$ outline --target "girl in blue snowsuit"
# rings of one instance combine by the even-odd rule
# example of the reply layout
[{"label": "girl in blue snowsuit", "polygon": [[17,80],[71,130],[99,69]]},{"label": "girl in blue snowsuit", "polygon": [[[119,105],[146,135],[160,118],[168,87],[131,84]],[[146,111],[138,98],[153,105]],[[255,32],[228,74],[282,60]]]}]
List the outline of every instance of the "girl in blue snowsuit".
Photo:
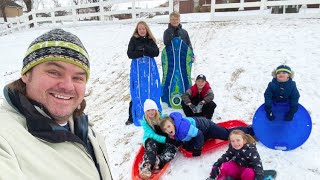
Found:
[{"label": "girl in blue snowsuit", "polygon": [[162,119],[160,126],[162,130],[170,136],[179,141],[183,141],[183,146],[186,150],[191,151],[193,156],[200,156],[204,142],[208,139],[211,138],[224,140],[228,140],[229,134],[233,129],[239,129],[243,131],[247,134],[254,135],[252,128],[243,126],[230,129],[225,128],[217,125],[210,120],[203,117],[185,117],[183,118],[181,113],[177,112],[170,113],[170,117],[166,117]]}]

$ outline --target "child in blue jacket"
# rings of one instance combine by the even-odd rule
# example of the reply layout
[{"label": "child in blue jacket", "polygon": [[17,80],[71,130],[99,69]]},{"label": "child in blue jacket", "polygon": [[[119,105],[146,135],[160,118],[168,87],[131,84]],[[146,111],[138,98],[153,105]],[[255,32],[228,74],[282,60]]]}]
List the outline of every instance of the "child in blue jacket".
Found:
[{"label": "child in blue jacket", "polygon": [[145,149],[145,152],[143,156],[143,161],[140,167],[140,177],[145,180],[151,176],[151,170],[153,169],[157,170],[162,168],[166,163],[170,161],[175,157],[176,151],[176,147],[180,145],[180,142],[169,137],[161,130],[159,125],[162,117],[165,117],[158,110],[156,103],[150,99],[146,99],[144,106],[144,111],[145,113],[142,120],[141,124],[144,132],[143,137],[143,141]]},{"label": "child in blue jacket", "polygon": [[272,103],[282,103],[287,102],[290,104],[290,108],[288,112],[287,112],[285,116],[285,120],[290,121],[292,120],[295,113],[297,112],[298,108],[298,102],[300,95],[296,86],[296,83],[292,80],[293,76],[293,72],[289,66],[285,65],[280,65],[272,73],[273,77],[272,81],[268,84],[268,86],[264,94],[265,100],[265,108],[266,114],[269,120],[273,120],[276,118],[275,117],[272,111]]},{"label": "child in blue jacket", "polygon": [[230,129],[225,128],[217,125],[210,120],[203,117],[187,117],[183,118],[181,113],[177,112],[170,113],[170,117],[163,118],[160,124],[161,129],[171,137],[179,141],[183,141],[183,145],[186,150],[191,151],[193,156],[200,156],[201,154],[202,148],[205,141],[206,140],[211,138],[224,140],[228,140],[229,134],[233,129],[239,129],[243,131],[248,134],[254,135],[253,131],[251,127],[238,127]]}]

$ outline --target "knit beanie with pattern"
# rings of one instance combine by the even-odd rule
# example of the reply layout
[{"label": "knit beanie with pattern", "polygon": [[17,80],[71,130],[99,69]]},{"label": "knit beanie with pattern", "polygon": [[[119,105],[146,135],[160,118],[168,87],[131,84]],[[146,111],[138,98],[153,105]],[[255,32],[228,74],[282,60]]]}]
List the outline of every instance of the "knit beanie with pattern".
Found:
[{"label": "knit beanie with pattern", "polygon": [[23,75],[38,64],[49,61],[62,61],[70,63],[80,67],[86,72],[87,76],[86,75],[87,81],[90,74],[90,70],[89,57],[87,52],[79,38],[75,35],[69,32],[67,32],[61,29],[54,29],[42,35],[37,38],[30,44],[23,60],[23,66],[22,70],[21,75]]},{"label": "knit beanie with pattern", "polygon": [[276,70],[276,74],[280,72],[285,72],[289,74],[293,73],[292,72],[290,67],[286,65],[281,65],[277,67]]}]

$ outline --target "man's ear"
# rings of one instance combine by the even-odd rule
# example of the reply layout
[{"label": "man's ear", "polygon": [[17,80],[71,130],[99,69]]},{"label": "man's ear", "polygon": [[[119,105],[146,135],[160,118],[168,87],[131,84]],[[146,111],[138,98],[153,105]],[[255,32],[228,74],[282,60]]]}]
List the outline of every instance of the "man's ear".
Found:
[{"label": "man's ear", "polygon": [[32,73],[28,72],[26,73],[23,75],[22,74],[21,80],[25,83],[27,83],[30,79],[30,74]]}]

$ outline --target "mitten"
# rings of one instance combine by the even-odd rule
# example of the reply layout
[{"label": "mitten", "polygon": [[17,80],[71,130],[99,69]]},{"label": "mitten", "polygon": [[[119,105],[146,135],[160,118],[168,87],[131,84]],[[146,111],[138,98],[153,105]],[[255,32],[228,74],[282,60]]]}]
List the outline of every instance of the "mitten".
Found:
[{"label": "mitten", "polygon": [[202,111],[203,104],[202,101],[196,106],[197,111],[195,112],[197,113],[201,113]]},{"label": "mitten", "polygon": [[178,146],[182,145],[182,142],[174,139],[172,139],[168,137],[166,137],[166,143],[168,143],[174,145],[176,147],[180,147]]},{"label": "mitten", "polygon": [[220,172],[218,166],[215,166],[215,164],[212,168],[210,175],[210,178],[214,179],[218,176]]},{"label": "mitten", "polygon": [[275,119],[275,117],[272,111],[266,111],[266,114],[267,118],[271,121]]},{"label": "mitten", "polygon": [[200,149],[194,149],[192,153],[192,156],[195,157],[196,157],[201,155],[201,151],[203,150]]},{"label": "mitten", "polygon": [[189,108],[193,111],[191,112],[195,113],[197,112],[197,109],[195,105],[191,104],[190,106],[189,104]]},{"label": "mitten", "polygon": [[285,116],[285,120],[288,121],[292,121],[294,114],[290,112],[288,112]]},{"label": "mitten", "polygon": [[192,57],[192,62],[195,62],[196,61],[196,57],[194,57],[196,56]]}]

